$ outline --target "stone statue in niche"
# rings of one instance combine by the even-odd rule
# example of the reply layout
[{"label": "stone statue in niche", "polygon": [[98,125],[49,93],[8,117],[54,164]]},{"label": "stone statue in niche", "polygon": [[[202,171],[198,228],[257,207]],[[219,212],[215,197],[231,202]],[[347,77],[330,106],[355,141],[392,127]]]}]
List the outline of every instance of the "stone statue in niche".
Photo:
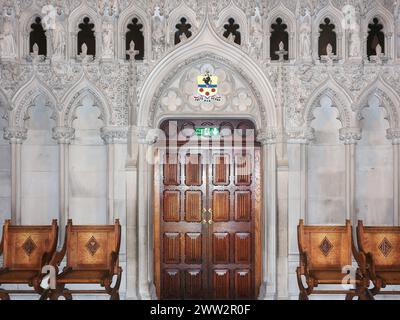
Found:
[{"label": "stone statue in niche", "polygon": [[153,59],[156,60],[160,59],[163,53],[165,45],[164,19],[160,12],[160,8],[156,7],[155,9],[153,19],[152,17],[153,23],[152,43],[153,47]]},{"label": "stone statue in niche", "polygon": [[56,24],[57,10],[53,5],[47,5],[42,8],[42,14],[44,15],[42,21],[43,26],[45,30],[53,30],[56,28]]},{"label": "stone statue in niche", "polygon": [[114,54],[114,50],[113,31],[113,26],[111,22],[107,21],[106,20],[103,24],[103,59],[112,59]]},{"label": "stone statue in niche", "polygon": [[350,5],[343,6],[343,11],[345,19],[345,27],[349,34],[349,58],[361,58],[361,45],[360,30],[360,26],[358,17],[357,12],[354,6]]},{"label": "stone statue in niche", "polygon": [[13,23],[14,21],[12,8],[8,7],[9,8],[5,8],[3,23],[3,31],[0,35],[0,51],[2,59],[12,59],[16,58],[16,45],[14,36],[13,31],[14,30]]},{"label": "stone statue in niche", "polygon": [[250,54],[253,58],[260,59],[262,58],[262,53],[263,33],[261,19],[260,9],[256,6],[254,16],[252,17],[251,36],[252,41],[251,42],[250,50]]},{"label": "stone statue in niche", "polygon": [[63,25],[65,20],[63,16],[61,8],[57,8],[57,15],[55,21],[55,27],[52,33],[53,56],[53,59],[61,59],[65,57],[66,39],[66,33]]},{"label": "stone statue in niche", "polygon": [[312,60],[311,39],[311,16],[309,8],[305,8],[305,13],[302,17],[301,19],[300,32],[300,56],[304,61],[308,61]]}]

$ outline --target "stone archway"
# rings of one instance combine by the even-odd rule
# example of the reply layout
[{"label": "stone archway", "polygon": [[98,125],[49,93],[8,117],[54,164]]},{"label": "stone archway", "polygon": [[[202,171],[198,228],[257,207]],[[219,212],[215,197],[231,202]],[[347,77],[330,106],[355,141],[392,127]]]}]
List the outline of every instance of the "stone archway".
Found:
[{"label": "stone archway", "polygon": [[[153,190],[152,186],[153,176],[152,166],[147,161],[146,155],[152,152],[152,146],[157,139],[157,126],[166,118],[224,118],[246,118],[254,121],[258,134],[257,139],[262,145],[263,173],[262,180],[263,204],[262,215],[263,227],[261,231],[262,253],[262,267],[260,299],[274,299],[276,294],[276,155],[275,142],[277,125],[274,98],[271,85],[263,73],[255,63],[238,49],[220,39],[207,20],[198,35],[162,60],[146,80],[140,94],[137,123],[131,123],[127,177],[127,298],[136,299],[157,299],[154,283],[153,256],[152,208]],[[223,103],[208,107],[193,103],[191,91],[186,87],[187,83],[196,84],[196,77],[206,64],[222,77],[222,89]]]}]

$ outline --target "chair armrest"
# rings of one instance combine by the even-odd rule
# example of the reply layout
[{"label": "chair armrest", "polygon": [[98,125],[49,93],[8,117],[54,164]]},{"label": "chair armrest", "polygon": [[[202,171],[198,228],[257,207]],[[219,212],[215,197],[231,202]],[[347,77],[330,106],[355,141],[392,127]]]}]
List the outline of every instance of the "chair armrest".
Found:
[{"label": "chair armrest", "polygon": [[310,269],[309,271],[310,265],[310,259],[308,254],[305,250],[304,252],[300,252],[300,263],[301,273],[307,277],[307,279],[310,275]]},{"label": "chair armrest", "polygon": [[66,232],[66,234],[63,246],[60,252],[56,251],[55,252],[49,263],[51,265],[55,267],[58,267],[61,263],[65,256],[66,255],[67,247],[68,232]]},{"label": "chair armrest", "polygon": [[66,253],[62,251],[60,252],[55,252],[55,253],[49,263],[51,266],[58,267],[61,263],[64,258],[65,254]]},{"label": "chair armrest", "polygon": [[371,253],[367,253],[366,256],[366,262],[367,268],[369,272],[369,274],[371,278],[371,280],[373,280],[377,279],[375,263],[374,264],[373,255]]},{"label": "chair armrest", "polygon": [[41,262],[41,268],[43,268],[45,266],[50,264],[52,257],[51,253],[50,252],[46,252],[42,255]]},{"label": "chair armrest", "polygon": [[362,274],[365,276],[367,271],[367,259],[365,253],[361,251],[358,251],[354,245],[354,243],[353,242],[352,248],[352,252],[355,259],[357,263]]},{"label": "chair armrest", "polygon": [[4,239],[4,231],[0,242],[0,255],[1,257],[3,253]]},{"label": "chair armrest", "polygon": [[112,275],[116,274],[116,267],[118,267],[117,264],[119,257],[119,256],[114,250],[111,254],[111,258],[110,262],[109,271],[110,275]]}]

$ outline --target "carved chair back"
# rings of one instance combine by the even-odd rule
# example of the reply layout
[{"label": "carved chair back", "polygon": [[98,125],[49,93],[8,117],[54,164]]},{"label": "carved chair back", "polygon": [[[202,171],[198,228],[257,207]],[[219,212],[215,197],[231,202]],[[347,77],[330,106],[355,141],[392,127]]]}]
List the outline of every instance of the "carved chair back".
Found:
[{"label": "carved chair back", "polygon": [[10,220],[7,220],[3,227],[3,242],[4,268],[11,270],[34,270],[42,268],[42,260],[45,253],[47,253],[47,260],[50,260],[56,249],[58,237],[58,229],[57,220],[53,220],[51,226],[18,226],[12,225]]},{"label": "carved chair back", "polygon": [[66,244],[67,258],[67,266],[75,270],[104,270],[109,268],[112,263],[112,253],[114,252],[119,255],[121,232],[121,227],[117,219],[114,225],[107,225],[97,226],[89,225],[85,226],[81,225],[73,225],[71,220],[68,221],[66,234],[67,238]]},{"label": "carved chair back", "polygon": [[352,229],[350,221],[346,221],[346,226],[305,226],[303,220],[301,220],[298,229],[298,240],[300,253],[307,253],[309,266],[310,270],[341,270],[344,266],[352,264]]},{"label": "carved chair back", "polygon": [[376,270],[383,271],[400,270],[400,227],[365,227],[362,221],[359,221],[357,228],[357,237],[359,250],[365,254],[372,254]]}]

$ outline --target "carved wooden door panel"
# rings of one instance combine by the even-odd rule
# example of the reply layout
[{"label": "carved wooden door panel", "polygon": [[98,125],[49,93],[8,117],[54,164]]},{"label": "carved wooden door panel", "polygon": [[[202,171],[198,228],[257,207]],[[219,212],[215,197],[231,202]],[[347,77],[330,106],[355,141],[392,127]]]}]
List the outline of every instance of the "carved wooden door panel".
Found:
[{"label": "carved wooden door panel", "polygon": [[161,215],[161,249],[161,267],[160,282],[162,299],[204,299],[207,294],[207,264],[207,240],[204,234],[205,225],[202,221],[203,209],[206,205],[206,169],[205,160],[208,155],[205,150],[182,155],[163,153],[164,161],[163,165],[161,203],[160,211]]},{"label": "carved wooden door panel", "polygon": [[259,237],[256,233],[259,223],[260,192],[257,193],[256,186],[260,186],[259,161],[255,161],[259,155],[259,150],[242,156],[242,151],[222,150],[193,150],[186,154],[174,155],[161,150],[159,157],[163,159],[163,163],[160,167],[160,177],[156,177],[160,182],[159,190],[160,206],[155,209],[159,211],[159,227],[154,228],[159,238],[155,243],[160,245],[159,255],[154,258],[159,260],[159,270],[155,274],[160,299],[256,299],[260,272],[259,263]]},{"label": "carved wooden door panel", "polygon": [[256,256],[256,247],[259,246],[258,237],[255,231],[258,226],[257,216],[259,216],[258,207],[256,201],[260,201],[256,188],[259,171],[258,163],[255,159],[256,153],[259,157],[258,150],[245,153],[240,150],[213,150],[209,172],[209,180],[208,197],[212,215],[212,221],[209,227],[209,237],[211,244],[211,252],[209,268],[209,277],[210,299],[256,299],[256,278],[258,263]]}]

